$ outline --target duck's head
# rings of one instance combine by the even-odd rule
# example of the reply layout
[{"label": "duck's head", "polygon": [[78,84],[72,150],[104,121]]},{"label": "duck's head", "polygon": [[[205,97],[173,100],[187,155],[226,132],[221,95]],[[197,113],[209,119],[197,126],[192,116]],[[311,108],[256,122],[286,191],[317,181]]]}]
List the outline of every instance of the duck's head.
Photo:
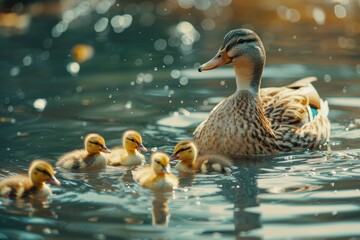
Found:
[{"label": "duck's head", "polygon": [[143,152],[147,152],[147,150],[142,143],[142,136],[137,132],[133,130],[128,130],[130,131],[126,131],[123,135],[123,145],[125,149],[129,151],[133,151],[138,150]]},{"label": "duck's head", "polygon": [[165,173],[170,173],[169,156],[166,154],[162,152],[156,152],[151,155],[151,165],[153,170],[156,174]]},{"label": "duck's head", "polygon": [[47,162],[42,160],[36,160],[31,163],[29,170],[29,176],[32,181],[34,185],[40,185],[44,183],[45,182],[58,186],[62,185],[61,184],[54,174],[55,174],[53,169],[51,165]]},{"label": "duck's head", "polygon": [[90,133],[92,134],[89,134],[85,137],[84,142],[85,148],[89,154],[96,154],[102,152],[107,153],[111,153],[111,152],[106,146],[104,138],[98,134],[94,133]]},{"label": "duck's head", "polygon": [[176,160],[178,159],[184,162],[192,163],[196,158],[197,156],[197,148],[194,142],[187,140],[182,140],[184,141],[180,141],[174,148],[173,153],[170,157],[170,160]]},{"label": "duck's head", "polygon": [[201,65],[198,69],[199,72],[216,68],[228,64],[232,64],[235,68],[237,79],[237,89],[247,89],[254,88],[257,92],[266,58],[265,49],[258,35],[254,32],[248,29],[235,29],[226,34],[223,42],[219,50],[213,58],[207,62]]}]

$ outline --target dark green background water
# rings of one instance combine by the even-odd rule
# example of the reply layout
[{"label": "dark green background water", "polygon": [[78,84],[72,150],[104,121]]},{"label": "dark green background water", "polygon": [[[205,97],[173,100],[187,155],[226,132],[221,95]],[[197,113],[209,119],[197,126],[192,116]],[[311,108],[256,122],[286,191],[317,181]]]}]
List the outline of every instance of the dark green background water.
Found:
[{"label": "dark green background water", "polygon": [[[360,59],[359,54],[360,32],[359,1],[327,2],[250,1],[182,1],[169,0],[152,2],[130,1],[40,1],[24,5],[15,5],[9,1],[0,1],[2,12],[26,13],[29,25],[22,29],[0,26],[0,135],[1,143],[0,178],[26,172],[30,162],[38,157],[53,162],[63,153],[82,146],[82,137],[90,132],[98,132],[106,138],[108,147],[119,145],[122,132],[134,128],[142,133],[145,146],[153,151],[160,150],[170,153],[177,141],[189,138],[197,125],[219,101],[233,92],[235,88],[234,76],[231,68],[218,69],[204,73],[198,73],[195,67],[211,58],[219,48],[225,33],[234,28],[243,27],[251,28],[261,36],[267,49],[268,58],[262,86],[280,86],[310,75],[319,77],[315,85],[323,98],[329,101],[332,129],[331,152],[301,152],[281,154],[273,159],[253,162],[237,163],[231,175],[198,175],[193,178],[181,178],[181,188],[172,194],[157,195],[136,185],[126,169],[109,169],[96,173],[57,173],[62,187],[52,187],[54,193],[45,204],[34,201],[16,202],[0,198],[0,239],[105,239],[122,238],[145,239],[230,239],[246,237],[273,239],[296,238],[346,238],[360,235],[359,181],[360,171],[359,147],[360,125]],[[88,44],[94,48],[94,57],[77,65],[71,54],[71,49],[78,43]],[[110,24],[113,16],[132,16],[132,21],[121,33]]]}]

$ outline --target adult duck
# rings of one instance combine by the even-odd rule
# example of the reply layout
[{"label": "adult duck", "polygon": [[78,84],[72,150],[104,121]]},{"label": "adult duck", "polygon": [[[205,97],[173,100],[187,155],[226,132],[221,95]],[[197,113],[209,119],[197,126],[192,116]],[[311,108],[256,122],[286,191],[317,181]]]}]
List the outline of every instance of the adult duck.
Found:
[{"label": "adult duck", "polygon": [[244,155],[272,154],[281,151],[287,151],[303,149],[318,149],[327,144],[330,134],[330,123],[327,116],[329,111],[327,102],[322,100],[311,83],[317,79],[314,77],[304,78],[290,85],[277,88],[266,88],[260,89],[261,79],[266,57],[264,46],[256,33],[247,29],[236,29],[227,33],[219,50],[213,58],[198,68],[200,72],[229,64],[234,67],[236,78],[236,92],[220,102],[210,113],[207,119],[198,126],[194,132],[194,139],[201,153],[217,153],[224,154],[234,157]]}]

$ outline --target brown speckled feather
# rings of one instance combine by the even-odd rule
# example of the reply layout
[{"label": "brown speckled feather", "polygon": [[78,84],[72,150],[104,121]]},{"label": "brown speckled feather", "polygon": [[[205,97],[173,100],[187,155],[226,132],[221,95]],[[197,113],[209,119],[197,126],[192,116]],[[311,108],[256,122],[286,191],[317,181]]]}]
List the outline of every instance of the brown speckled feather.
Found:
[{"label": "brown speckled feather", "polygon": [[[276,88],[265,88],[260,90],[260,97],[253,96],[247,91],[238,91],[218,104],[211,112],[208,118],[198,126],[194,132],[194,139],[201,153],[218,153],[235,156],[258,154],[269,154],[284,151],[300,149],[317,149],[327,143],[330,133],[330,125],[327,115],[329,110],[326,102],[323,102],[319,97],[317,101],[321,104],[318,115],[312,120],[309,117],[308,108],[311,97],[318,96],[316,90],[312,87],[311,82],[315,80],[306,78],[286,87]],[[312,102],[317,102],[313,98]]]}]

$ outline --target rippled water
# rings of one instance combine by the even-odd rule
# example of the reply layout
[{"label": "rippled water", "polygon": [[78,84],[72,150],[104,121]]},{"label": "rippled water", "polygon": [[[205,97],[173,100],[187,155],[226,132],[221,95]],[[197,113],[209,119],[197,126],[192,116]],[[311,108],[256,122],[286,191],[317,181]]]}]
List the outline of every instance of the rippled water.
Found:
[{"label": "rippled water", "polygon": [[[263,38],[268,51],[268,62],[264,75],[263,86],[280,86],[309,75],[317,76],[318,80],[315,84],[322,97],[329,101],[332,127],[331,150],[326,152],[303,151],[280,154],[272,158],[249,160],[239,159],[230,175],[209,175],[183,176],[180,180],[181,187],[173,193],[156,194],[135,184],[128,169],[123,168],[84,173],[58,171],[57,176],[62,183],[61,187],[52,187],[54,193],[45,203],[32,200],[14,201],[0,198],[0,239],[110,239],[121,238],[144,239],[217,239],[254,238],[280,239],[295,238],[341,238],[360,237],[360,186],[359,182],[360,170],[360,70],[358,48],[338,48],[338,34],[344,34],[340,28],[333,32],[324,26],[315,35],[313,26],[299,25],[297,29],[284,25],[282,31],[276,28],[268,29],[252,18],[252,24]],[[3,36],[0,40],[1,87],[0,114],[1,147],[0,178],[26,172],[30,162],[37,158],[48,159],[52,164],[63,153],[82,146],[82,136],[90,132],[97,132],[105,136],[109,148],[120,144],[122,131],[134,128],[143,134],[144,144],[148,149],[171,152],[178,140],[189,138],[197,124],[205,118],[214,105],[235,90],[232,68],[224,68],[202,73],[197,72],[193,66],[210,59],[218,48],[223,34],[240,23],[230,21],[207,33],[194,23],[200,37],[190,50],[169,46],[163,51],[163,41],[178,23],[204,17],[192,12],[193,18],[176,13],[173,19],[157,13],[154,25],[146,26],[140,15],[133,14],[133,24],[120,33],[94,34],[94,30],[101,28],[101,14],[89,14],[82,28],[71,28],[60,36],[54,38],[54,27],[62,19],[46,16],[33,17],[29,30],[21,35]],[[71,47],[80,42],[90,43],[95,49],[94,58],[77,66],[70,56]],[[121,14],[133,11],[125,10],[111,12]],[[359,36],[357,32],[353,37],[358,45]],[[148,13],[139,10],[144,16]],[[174,63],[168,64],[172,57]]]}]

